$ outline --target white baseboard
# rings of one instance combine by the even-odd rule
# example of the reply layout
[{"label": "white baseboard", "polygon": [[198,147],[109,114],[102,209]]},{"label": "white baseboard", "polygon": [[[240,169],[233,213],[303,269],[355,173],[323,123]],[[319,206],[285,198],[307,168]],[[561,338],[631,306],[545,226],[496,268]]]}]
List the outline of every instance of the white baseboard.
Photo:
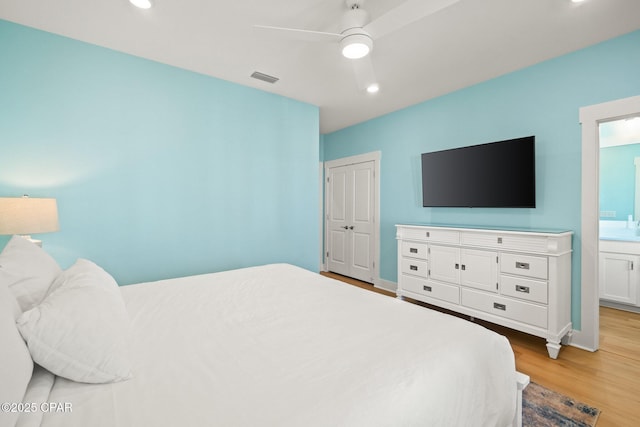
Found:
[{"label": "white baseboard", "polygon": [[591,352],[597,351],[597,348],[593,348],[591,344],[592,341],[591,336],[586,334],[579,330],[573,330],[568,340],[567,345]]},{"label": "white baseboard", "polygon": [[600,306],[611,308],[619,310],[631,312],[636,313],[640,313],[640,307],[636,306],[633,306],[621,303],[614,302],[612,301],[600,300]]}]

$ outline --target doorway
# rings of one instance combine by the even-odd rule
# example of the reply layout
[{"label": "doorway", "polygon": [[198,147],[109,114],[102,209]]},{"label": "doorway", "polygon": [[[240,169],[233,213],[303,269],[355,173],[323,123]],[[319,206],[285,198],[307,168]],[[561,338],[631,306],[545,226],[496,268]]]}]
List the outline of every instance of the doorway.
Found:
[{"label": "doorway", "polygon": [[638,285],[640,278],[640,231],[638,224],[640,214],[640,114],[620,119],[599,123],[599,143],[600,147],[599,160],[599,207],[599,286],[600,305],[627,311],[640,312],[638,296]]},{"label": "doorway", "polygon": [[380,152],[366,154],[325,162],[325,236],[324,240],[325,270],[377,285],[379,280],[379,179]]},{"label": "doorway", "polygon": [[599,124],[640,114],[640,96],[622,99],[580,108],[580,122],[582,126],[582,178],[581,231],[582,237],[581,248],[581,283],[580,298],[581,328],[573,332],[571,344],[577,347],[595,351],[599,348],[599,290],[598,282],[599,274],[599,222],[600,217],[599,194],[599,165],[600,159]]}]

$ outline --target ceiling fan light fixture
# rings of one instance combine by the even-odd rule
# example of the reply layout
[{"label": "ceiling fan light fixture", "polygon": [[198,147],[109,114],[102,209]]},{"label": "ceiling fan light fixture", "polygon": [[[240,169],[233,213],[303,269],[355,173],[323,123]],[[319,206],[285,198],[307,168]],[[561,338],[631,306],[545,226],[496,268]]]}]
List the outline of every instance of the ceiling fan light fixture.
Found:
[{"label": "ceiling fan light fixture", "polygon": [[135,6],[141,9],[147,9],[151,8],[152,5],[151,0],[129,0],[130,3]]},{"label": "ceiling fan light fixture", "polygon": [[371,38],[364,34],[351,34],[353,35],[348,35],[341,40],[341,50],[343,56],[349,59],[357,59],[365,57],[371,51],[373,43]]}]

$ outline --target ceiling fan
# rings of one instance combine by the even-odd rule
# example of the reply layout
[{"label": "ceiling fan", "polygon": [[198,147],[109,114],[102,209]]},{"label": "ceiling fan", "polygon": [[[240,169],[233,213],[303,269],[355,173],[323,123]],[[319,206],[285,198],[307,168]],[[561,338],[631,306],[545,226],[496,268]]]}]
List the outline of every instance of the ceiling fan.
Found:
[{"label": "ceiling fan", "polygon": [[370,58],[367,57],[373,48],[373,41],[456,3],[461,0],[407,0],[395,8],[390,10],[372,21],[369,14],[363,7],[365,0],[345,0],[346,9],[343,15],[339,33],[322,32],[309,30],[258,25],[253,27],[265,32],[270,32],[274,35],[302,41],[315,42],[326,42],[339,44],[342,55],[346,58],[353,60],[354,71],[360,87],[371,91],[372,84],[377,87]]}]

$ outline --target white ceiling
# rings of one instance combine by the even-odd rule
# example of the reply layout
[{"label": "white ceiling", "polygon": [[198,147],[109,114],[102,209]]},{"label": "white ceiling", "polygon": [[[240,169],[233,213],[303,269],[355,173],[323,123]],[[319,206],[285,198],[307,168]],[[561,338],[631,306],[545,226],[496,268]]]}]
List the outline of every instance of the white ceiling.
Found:
[{"label": "white ceiling", "polygon": [[[272,39],[252,28],[256,24],[336,32],[345,7],[344,0],[155,0],[153,9],[141,10],[131,6],[127,0],[0,0],[0,18],[47,31],[303,101],[320,107],[320,131],[328,133],[626,33],[640,28],[640,0],[586,0],[579,5],[567,0],[464,0],[375,41],[371,59],[381,90],[373,96],[359,89],[349,60],[342,57],[337,45]],[[374,19],[404,1],[400,0],[366,0],[364,6]],[[249,77],[254,70],[281,78],[273,85]]]}]

